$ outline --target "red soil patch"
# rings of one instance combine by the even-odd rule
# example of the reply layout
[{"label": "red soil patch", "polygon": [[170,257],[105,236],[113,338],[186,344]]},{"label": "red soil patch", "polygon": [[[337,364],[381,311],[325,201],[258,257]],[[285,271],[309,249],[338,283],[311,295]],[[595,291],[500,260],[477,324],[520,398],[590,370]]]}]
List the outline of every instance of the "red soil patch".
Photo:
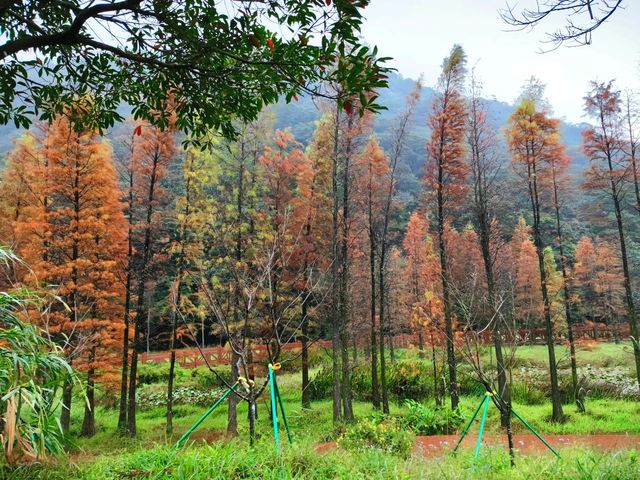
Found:
[{"label": "red soil patch", "polygon": [[[571,446],[586,446],[606,451],[635,448],[640,448],[640,435],[614,434],[594,434],[592,435],[544,435],[545,440],[555,449]],[[459,435],[443,435],[441,436],[425,436],[417,437],[415,451],[419,452],[428,457],[438,456],[445,452],[453,449],[459,439]],[[514,448],[521,453],[538,453],[546,451],[547,447],[536,437],[532,434],[516,434],[514,438]],[[500,446],[507,450],[507,441],[505,436],[490,436],[483,436],[483,445]],[[475,449],[477,442],[477,435],[468,435],[463,441],[460,448],[467,449]]]},{"label": "red soil patch", "polygon": [[[640,448],[640,435],[614,434],[595,434],[591,435],[544,435],[545,440],[555,449],[572,446],[586,446],[605,451]],[[417,436],[414,451],[429,458],[437,457],[452,450],[459,439],[459,435],[440,435],[436,436]],[[514,446],[519,453],[540,453],[546,451],[547,447],[537,438],[531,434],[519,434],[514,436]],[[489,435],[483,437],[482,445],[501,446],[507,451],[507,444],[506,437]],[[460,448],[470,450],[475,448],[477,440],[477,435],[468,435],[463,441]],[[336,448],[336,442],[323,442],[316,447],[316,452],[322,453]]]}]

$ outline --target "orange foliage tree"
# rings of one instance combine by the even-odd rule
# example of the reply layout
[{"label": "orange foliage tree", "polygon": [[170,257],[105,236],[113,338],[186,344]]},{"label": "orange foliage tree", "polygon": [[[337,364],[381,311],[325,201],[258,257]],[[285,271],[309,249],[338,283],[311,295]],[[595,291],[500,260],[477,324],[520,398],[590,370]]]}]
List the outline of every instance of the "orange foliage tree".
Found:
[{"label": "orange foliage tree", "polygon": [[[52,124],[43,128],[36,141],[24,141],[15,149],[10,167],[22,180],[23,193],[30,192],[28,196],[15,196],[23,205],[15,204],[15,232],[21,236],[18,251],[31,265],[38,281],[55,286],[56,293],[64,299],[70,309],[54,308],[46,318],[45,330],[62,345],[70,361],[77,368],[86,373],[87,383],[86,391],[87,401],[81,433],[89,436],[95,434],[94,389],[96,378],[105,379],[115,371],[123,331],[121,298],[123,291],[119,278],[122,267],[121,260],[125,251],[125,221],[110,147],[92,131],[75,129],[72,121],[74,113],[71,109],[65,116],[57,117]],[[68,431],[71,405],[71,384],[64,390],[61,423]]]},{"label": "orange foliage tree", "polygon": [[432,198],[436,222],[436,229],[439,251],[444,310],[445,332],[447,339],[447,359],[449,374],[449,389],[452,409],[458,406],[458,389],[456,375],[456,364],[454,346],[453,315],[451,298],[449,273],[450,263],[447,257],[445,234],[445,226],[450,210],[463,196],[466,190],[466,177],[469,169],[465,162],[465,130],[466,110],[463,92],[466,69],[466,54],[458,44],[452,48],[450,55],[444,59],[442,70],[428,122],[431,131],[431,135],[427,144],[427,158],[424,181]]},{"label": "orange foliage tree", "polygon": [[[129,206],[130,238],[135,254],[129,258],[128,268],[134,280],[130,286],[132,291],[127,294],[135,301],[135,313],[133,335],[130,345],[123,345],[125,351],[131,348],[131,360],[128,379],[123,375],[121,381],[128,385],[126,409],[122,401],[119,421],[125,424],[126,433],[131,436],[136,435],[136,395],[138,354],[142,351],[144,343],[144,320],[147,316],[147,306],[145,300],[149,281],[153,278],[154,269],[158,264],[157,254],[164,250],[168,236],[162,233],[166,227],[167,193],[162,183],[176,154],[175,139],[175,131],[171,128],[161,130],[147,123],[138,123],[134,130],[128,165],[126,169],[131,178],[128,188],[127,196],[132,199]],[[123,372],[127,367],[127,356],[123,354],[122,361]],[[128,328],[130,320],[131,312],[127,310],[125,318]]]},{"label": "orange foliage tree", "polygon": [[633,341],[637,377],[640,385],[640,348],[636,306],[633,295],[622,204],[630,176],[629,159],[625,148],[628,147],[624,132],[624,118],[621,112],[621,92],[615,89],[612,81],[607,83],[592,82],[590,91],[585,98],[585,113],[596,120],[596,125],[583,131],[583,149],[591,163],[584,186],[588,189],[604,191],[611,201],[615,215],[624,283],[627,316]]},{"label": "orange foliage tree", "polygon": [[297,169],[296,181],[297,185],[297,193],[292,206],[292,232],[298,239],[294,247],[292,263],[301,273],[295,288],[300,291],[302,296],[300,329],[302,346],[301,358],[302,394],[302,406],[307,409],[311,406],[309,394],[309,367],[308,348],[311,307],[316,303],[312,295],[314,278],[327,271],[329,258],[329,233],[331,205],[329,194],[331,186],[331,132],[332,122],[325,116],[320,122],[314,134],[312,142]]},{"label": "orange foliage tree", "polygon": [[543,302],[543,311],[547,339],[552,405],[552,420],[561,422],[564,418],[558,381],[554,342],[554,329],[544,256],[545,244],[542,237],[541,218],[543,211],[543,191],[550,175],[547,160],[556,154],[560,146],[559,121],[549,117],[544,110],[538,111],[536,101],[526,97],[516,108],[509,119],[509,126],[506,133],[514,168],[526,183],[533,221],[532,226],[533,241],[538,262],[539,281]]}]

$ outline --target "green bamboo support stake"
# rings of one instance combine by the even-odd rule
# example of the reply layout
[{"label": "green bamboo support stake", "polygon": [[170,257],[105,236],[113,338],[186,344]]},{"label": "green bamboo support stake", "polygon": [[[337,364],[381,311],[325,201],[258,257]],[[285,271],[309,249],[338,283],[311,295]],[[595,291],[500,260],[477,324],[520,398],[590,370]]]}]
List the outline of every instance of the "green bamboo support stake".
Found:
[{"label": "green bamboo support stake", "polygon": [[527,421],[522,418],[512,407],[511,411],[525,426],[558,458],[561,458],[558,452],[540,435],[537,432],[533,427],[529,425]]},{"label": "green bamboo support stake", "polygon": [[452,453],[456,453],[456,452],[460,445],[463,440],[467,434],[474,421],[485,402],[486,401],[486,397],[481,400],[471,418],[464,430],[460,438],[455,446]]},{"label": "green bamboo support stake", "polygon": [[279,453],[280,447],[279,434],[277,416],[277,408],[275,395],[274,374],[274,367],[280,368],[280,364],[273,365],[269,364],[269,379],[271,398],[271,407],[273,424],[274,436],[276,448],[276,453]]},{"label": "green bamboo support stake", "polygon": [[173,447],[173,449],[177,449],[183,441],[185,441],[196,428],[216,409],[235,388],[237,385],[237,381],[213,404],[193,426],[183,434]]},{"label": "green bamboo support stake", "polygon": [[483,433],[484,428],[486,420],[489,403],[489,398],[491,395],[488,391],[485,396],[484,403],[484,408],[481,420],[479,433],[475,452],[474,457],[474,463],[477,459],[479,454]]},{"label": "green bamboo support stake", "polygon": [[292,439],[286,416],[284,407],[278,385],[277,384],[276,377],[274,374],[273,379],[273,383],[275,391],[280,408],[281,413],[286,430],[287,435],[289,444],[292,444]]},{"label": "green bamboo support stake", "polygon": [[[511,407],[511,413],[523,423],[525,427],[531,431],[557,458],[561,458],[559,454],[540,434],[522,417]],[[500,400],[500,396],[495,392],[496,399]]]}]

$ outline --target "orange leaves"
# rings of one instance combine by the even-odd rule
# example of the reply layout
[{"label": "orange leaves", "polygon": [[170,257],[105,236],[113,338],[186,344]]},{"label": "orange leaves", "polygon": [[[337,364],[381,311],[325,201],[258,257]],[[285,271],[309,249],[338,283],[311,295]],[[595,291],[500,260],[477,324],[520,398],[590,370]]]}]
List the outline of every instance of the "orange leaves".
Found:
[{"label": "orange leaves", "polygon": [[465,69],[465,56],[461,49],[454,47],[450,57],[446,57],[438,89],[434,96],[431,113],[428,119],[428,124],[432,133],[427,144],[427,161],[425,165],[424,183],[443,205],[450,202],[455,203],[462,199],[467,189],[466,180],[468,169],[465,159],[466,106],[464,97],[462,92]]},{"label": "orange leaves", "polygon": [[44,127],[39,138],[30,137],[31,160],[25,157],[15,157],[30,190],[38,193],[28,201],[22,200],[21,214],[17,219],[16,226],[23,236],[17,252],[31,263],[39,282],[57,285],[56,292],[71,309],[54,309],[47,320],[50,331],[69,335],[70,348],[75,349],[74,365],[81,369],[102,368],[115,356],[117,345],[113,343],[122,333],[122,306],[121,260],[126,250],[125,236],[126,228],[110,147],[99,139],[95,131],[76,131],[66,116],[55,119],[51,125]]}]

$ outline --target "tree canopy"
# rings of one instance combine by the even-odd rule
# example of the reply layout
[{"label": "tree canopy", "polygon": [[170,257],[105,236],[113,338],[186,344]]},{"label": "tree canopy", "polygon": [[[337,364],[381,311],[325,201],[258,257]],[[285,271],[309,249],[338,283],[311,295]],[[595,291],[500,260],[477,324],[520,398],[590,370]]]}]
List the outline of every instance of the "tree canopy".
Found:
[{"label": "tree canopy", "polygon": [[[289,101],[306,92],[335,98],[347,109],[351,108],[350,96],[359,95],[362,109],[377,110],[376,96],[365,94],[386,85],[385,58],[377,58],[377,49],[363,45],[359,37],[366,0],[272,0],[258,1],[226,0],[219,2],[196,0],[159,1],[145,0],[100,1],[86,0],[56,0],[44,2],[0,1],[0,123],[12,122],[26,128],[36,118],[51,120],[71,103],[81,100],[85,127],[104,129],[123,119],[117,109],[124,101],[131,106],[136,117],[148,120],[163,128],[169,121],[168,104],[174,105],[177,115],[176,126],[196,138],[212,127],[226,135],[234,135],[233,120],[253,120],[264,105],[274,103],[282,95]],[[322,88],[329,83],[340,87],[330,92]]]}]

